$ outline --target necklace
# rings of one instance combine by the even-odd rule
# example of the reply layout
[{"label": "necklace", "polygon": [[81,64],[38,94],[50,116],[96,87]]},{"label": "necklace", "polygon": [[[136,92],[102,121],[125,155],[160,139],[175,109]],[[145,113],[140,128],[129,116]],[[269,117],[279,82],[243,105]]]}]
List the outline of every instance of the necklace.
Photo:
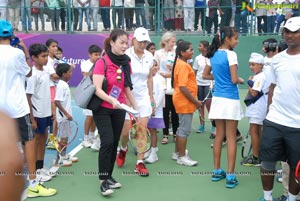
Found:
[{"label": "necklace", "polygon": [[119,67],[116,72],[117,72],[117,76],[116,79],[120,82],[122,78],[122,66],[119,66]]}]

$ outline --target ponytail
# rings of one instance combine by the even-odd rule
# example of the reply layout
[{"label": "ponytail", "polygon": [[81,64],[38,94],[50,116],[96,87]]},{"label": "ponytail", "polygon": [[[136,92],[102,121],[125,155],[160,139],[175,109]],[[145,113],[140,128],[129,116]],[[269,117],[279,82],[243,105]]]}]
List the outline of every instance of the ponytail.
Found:
[{"label": "ponytail", "polygon": [[178,56],[178,54],[176,54],[175,59],[173,65],[171,77],[171,85],[173,89],[174,87],[174,72],[177,60]]}]

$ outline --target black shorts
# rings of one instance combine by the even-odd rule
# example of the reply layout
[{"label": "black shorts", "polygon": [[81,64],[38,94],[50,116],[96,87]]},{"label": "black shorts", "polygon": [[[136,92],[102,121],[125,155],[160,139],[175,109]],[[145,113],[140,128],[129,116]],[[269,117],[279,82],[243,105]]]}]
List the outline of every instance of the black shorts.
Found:
[{"label": "black shorts", "polygon": [[[210,85],[209,87],[209,85],[207,86],[199,86],[198,84],[198,90],[197,94],[198,100],[203,101],[206,97],[209,92]],[[212,98],[211,95],[211,93],[208,98]]]},{"label": "black shorts", "polygon": [[300,158],[300,148],[299,144],[300,140],[300,128],[295,128],[284,126],[264,119],[263,126],[263,131],[260,146],[259,154],[260,160],[265,161],[273,162],[280,161],[285,161],[289,164],[291,168],[295,168]]},{"label": "black shorts", "polygon": [[23,143],[29,141],[31,141],[34,137],[34,132],[32,128],[32,124],[31,123],[29,114],[26,115],[22,117],[14,119],[18,122],[17,123],[20,139],[20,141]]}]

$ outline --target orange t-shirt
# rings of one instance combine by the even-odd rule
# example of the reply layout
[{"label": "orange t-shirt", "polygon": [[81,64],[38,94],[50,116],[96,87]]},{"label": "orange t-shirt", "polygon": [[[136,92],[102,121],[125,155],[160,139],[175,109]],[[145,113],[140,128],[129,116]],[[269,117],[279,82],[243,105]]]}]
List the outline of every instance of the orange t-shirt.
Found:
[{"label": "orange t-shirt", "polygon": [[181,114],[194,113],[196,109],[196,106],[185,97],[182,93],[179,88],[179,86],[186,86],[194,98],[195,97],[197,100],[197,85],[196,78],[194,72],[192,68],[189,64],[185,62],[180,59],[177,59],[176,64],[174,71],[174,86],[173,103],[176,110],[176,113]]}]

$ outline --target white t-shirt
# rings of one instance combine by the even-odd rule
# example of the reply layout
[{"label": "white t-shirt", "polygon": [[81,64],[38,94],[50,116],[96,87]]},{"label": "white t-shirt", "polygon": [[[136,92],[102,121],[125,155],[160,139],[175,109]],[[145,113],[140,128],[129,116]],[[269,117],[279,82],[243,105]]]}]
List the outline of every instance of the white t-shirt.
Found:
[{"label": "white t-shirt", "polygon": [[26,96],[25,91],[25,76],[30,72],[30,68],[26,62],[25,56],[22,50],[13,47],[9,45],[0,45],[0,105],[0,109],[6,113],[12,118],[17,118],[22,117],[30,113],[29,107]]},{"label": "white t-shirt", "polygon": [[153,78],[153,94],[156,105],[156,109],[155,116],[152,117],[154,118],[163,118],[163,108],[165,104],[165,96],[166,84],[165,80],[160,74],[156,73],[156,74]]},{"label": "white t-shirt", "polygon": [[265,119],[267,112],[267,101],[268,97],[266,94],[266,90],[267,92],[269,87],[267,84],[265,74],[262,72],[254,76],[252,81],[254,82],[252,89],[259,92],[262,91],[263,91],[264,95],[258,99],[255,103],[251,104],[247,107],[246,108],[246,115],[247,117],[251,117],[259,119],[262,121]]},{"label": "white t-shirt", "polygon": [[163,73],[165,73],[170,72],[170,71],[167,66],[168,62],[168,58],[170,61],[170,55],[174,55],[173,62],[175,58],[176,53],[175,55],[175,48],[173,51],[169,52],[167,52],[163,49],[160,49],[155,52],[154,58],[157,62],[159,67],[159,71]]},{"label": "white t-shirt", "polygon": [[123,4],[122,0],[111,0],[111,5],[114,6],[122,6]]},{"label": "white t-shirt", "polygon": [[271,71],[272,83],[276,84],[273,94],[272,103],[269,108],[269,111],[266,118],[267,119],[278,124],[290,127],[296,128],[300,128],[300,70],[299,66],[300,60],[300,55],[288,55],[286,50],[274,56],[271,63]]},{"label": "white t-shirt", "polygon": [[92,67],[93,65],[93,64],[90,60],[89,58],[88,60],[82,61],[80,67],[81,67],[81,71],[84,72],[88,73]]},{"label": "white t-shirt", "polygon": [[49,74],[44,70],[39,70],[35,67],[33,67],[32,70],[32,76],[28,79],[27,84],[26,93],[32,95],[31,99],[32,103],[32,109],[34,117],[42,118],[51,116],[51,107],[50,86],[49,88],[50,79]]},{"label": "white t-shirt", "polygon": [[145,101],[149,99],[149,94],[148,85],[147,83],[149,74],[151,69],[153,65],[153,56],[149,51],[145,50],[144,52],[145,52],[141,59],[139,59],[137,55],[135,53],[133,47],[130,48],[126,50],[126,54],[131,58],[131,67],[132,71],[131,78],[133,84],[133,88],[132,92],[134,97],[135,97],[136,101]]},{"label": "white t-shirt", "polygon": [[210,82],[212,81],[203,79],[202,75],[207,62],[207,58],[202,55],[198,55],[195,59],[195,61],[193,65],[193,69],[198,71],[196,76],[197,81],[197,85],[202,86],[208,86],[212,83]]},{"label": "white t-shirt", "polygon": [[[60,101],[63,108],[72,116],[71,96],[71,95],[70,91],[69,86],[65,81],[61,80],[59,80],[57,86],[56,85],[56,90],[55,101]],[[63,113],[57,107],[56,112],[57,121],[58,123],[60,122],[67,119]]]},{"label": "white t-shirt", "polygon": [[[56,65],[57,67],[58,61],[56,59],[52,59],[52,58],[48,56],[48,61],[46,66],[44,66],[44,70],[49,73],[49,76],[51,76],[51,75],[56,73],[55,71]],[[53,82],[50,78],[50,87],[53,86],[57,85],[54,83],[56,82]]]}]

